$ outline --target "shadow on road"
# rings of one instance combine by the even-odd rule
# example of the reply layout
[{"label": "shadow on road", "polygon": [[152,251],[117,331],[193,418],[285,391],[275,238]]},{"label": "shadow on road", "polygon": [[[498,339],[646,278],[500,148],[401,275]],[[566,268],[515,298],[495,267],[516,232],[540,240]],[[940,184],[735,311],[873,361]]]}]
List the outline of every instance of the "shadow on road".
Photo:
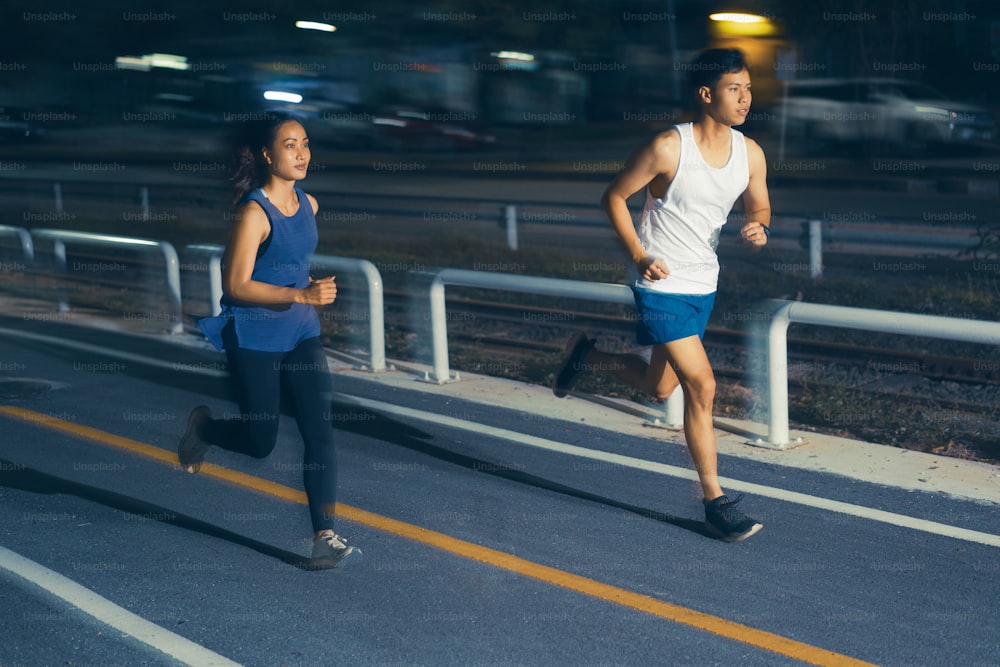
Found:
[{"label": "shadow on road", "polygon": [[309,558],[290,552],[186,515],[178,513],[172,509],[121,494],[67,480],[34,470],[4,459],[0,459],[0,487],[32,493],[50,495],[69,495],[110,508],[124,512],[154,519],[160,522],[220,539],[251,549],[261,554],[301,569],[310,570],[315,569]]},{"label": "shadow on road", "polygon": [[331,406],[334,429],[369,437],[427,455],[443,461],[485,474],[568,496],[601,504],[684,529],[709,538],[715,539],[706,529],[703,522],[684,518],[620,501],[570,486],[532,474],[513,469],[511,466],[462,454],[428,442],[430,434],[381,414],[360,407],[347,401],[335,401]]}]

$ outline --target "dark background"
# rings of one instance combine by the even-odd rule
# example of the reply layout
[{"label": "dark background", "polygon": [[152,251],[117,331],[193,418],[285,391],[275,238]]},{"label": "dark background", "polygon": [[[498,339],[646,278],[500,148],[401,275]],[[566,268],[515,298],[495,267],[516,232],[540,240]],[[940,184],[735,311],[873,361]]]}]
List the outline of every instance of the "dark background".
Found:
[{"label": "dark background", "polygon": [[[71,117],[35,116],[49,124],[118,122],[126,112],[170,111],[176,120],[210,120],[256,106],[260,86],[280,84],[308,91],[305,101],[340,101],[374,107],[396,103],[422,103],[474,114],[478,120],[495,124],[524,123],[525,112],[563,113],[569,125],[623,121],[640,114],[676,110],[682,101],[675,82],[693,51],[712,45],[731,44],[748,50],[754,67],[755,110],[764,111],[777,100],[775,53],[792,47],[800,76],[870,76],[884,74],[887,63],[906,68],[889,75],[931,83],[951,98],[974,102],[995,110],[1000,104],[996,66],[1000,59],[1000,4],[986,0],[893,0],[841,2],[754,1],[735,3],[679,1],[530,2],[466,1],[346,3],[227,2],[203,1],[39,4],[18,0],[6,3],[0,18],[1,104],[37,110],[71,112]],[[772,20],[774,35],[746,38],[725,37],[713,32],[708,13],[722,8],[753,12]],[[113,66],[117,56],[159,53],[183,55],[194,67],[188,72],[119,70]],[[535,53],[538,68],[532,71],[488,69],[500,49]],[[295,29],[295,19],[335,22],[335,34]]]}]

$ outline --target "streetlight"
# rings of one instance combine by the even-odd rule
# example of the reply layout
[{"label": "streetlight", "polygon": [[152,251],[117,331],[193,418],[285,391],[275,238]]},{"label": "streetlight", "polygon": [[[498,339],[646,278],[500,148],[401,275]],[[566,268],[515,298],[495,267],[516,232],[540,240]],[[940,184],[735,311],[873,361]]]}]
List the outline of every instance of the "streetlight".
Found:
[{"label": "streetlight", "polygon": [[768,17],[756,14],[741,12],[717,12],[709,15],[709,19],[713,22],[713,27],[719,34],[729,36],[745,36],[752,37],[769,36],[777,33],[777,26]]},{"label": "streetlight", "polygon": [[302,29],[313,30],[325,32],[333,32],[337,30],[336,26],[326,23],[310,21],[304,21],[300,20],[295,22],[295,27]]}]

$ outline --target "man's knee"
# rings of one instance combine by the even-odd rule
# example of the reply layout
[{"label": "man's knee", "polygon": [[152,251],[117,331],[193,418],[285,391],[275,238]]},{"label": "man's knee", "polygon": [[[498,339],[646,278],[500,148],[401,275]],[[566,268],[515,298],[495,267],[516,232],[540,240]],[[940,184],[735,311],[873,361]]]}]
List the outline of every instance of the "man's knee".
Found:
[{"label": "man's knee", "polygon": [[671,382],[662,382],[653,388],[653,389],[650,393],[656,397],[659,400],[663,401],[668,399],[674,392],[679,385],[679,382],[675,381]]},{"label": "man's knee", "polygon": [[711,404],[714,400],[716,389],[716,381],[713,373],[709,370],[686,378],[684,384],[685,397],[699,404]]}]

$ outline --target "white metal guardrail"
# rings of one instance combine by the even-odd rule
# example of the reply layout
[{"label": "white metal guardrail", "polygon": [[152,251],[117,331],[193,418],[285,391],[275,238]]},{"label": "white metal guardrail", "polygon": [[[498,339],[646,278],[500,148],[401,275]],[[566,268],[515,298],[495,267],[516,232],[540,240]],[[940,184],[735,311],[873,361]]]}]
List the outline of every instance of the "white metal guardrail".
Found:
[{"label": "white metal guardrail", "polygon": [[363,259],[315,255],[311,259],[312,266],[333,271],[347,271],[359,273],[364,277],[367,285],[368,299],[369,343],[371,372],[381,372],[386,370],[383,285],[381,274],[372,262]]},{"label": "white metal guardrail", "polygon": [[[366,281],[368,296],[369,348],[369,363],[371,372],[382,372],[386,370],[383,281],[380,273],[375,265],[368,260],[320,255],[314,255],[311,259],[311,266],[332,271],[346,271],[361,274]],[[218,245],[198,244],[187,246],[186,250],[209,253],[210,304],[212,315],[217,315],[221,310],[220,302],[223,295],[221,261],[225,247]]]},{"label": "white metal guardrail", "polygon": [[[455,196],[449,197],[410,194],[393,196],[395,207],[385,205],[384,200],[373,195],[318,190],[323,199],[350,200],[370,196],[373,201],[360,203],[337,202],[337,210],[342,213],[374,214],[388,218],[395,216],[437,219],[489,219],[495,218],[505,232],[507,246],[512,249],[518,248],[518,231],[520,223],[607,228],[607,218],[599,214],[596,203],[557,201],[516,201]],[[797,221],[808,227],[810,236],[816,236],[816,242],[850,243],[862,246],[908,248],[920,253],[972,250],[980,244],[974,237],[975,227],[930,225],[919,220],[895,219],[880,219],[880,223],[919,225],[924,231],[904,232],[880,231],[873,229],[852,229],[852,223],[819,221],[807,211],[798,211],[781,219],[792,223],[776,222],[771,238],[791,239],[800,236]],[[206,189],[202,184],[154,185],[163,194],[161,198],[171,198],[175,191],[182,189],[188,194]],[[141,219],[149,218],[150,186],[131,181],[120,184],[140,187]],[[50,179],[18,179],[17,187],[48,187]],[[54,185],[55,211],[63,211],[62,185],[57,181]],[[89,186],[95,183],[87,178],[74,178],[72,184]],[[812,263],[814,277],[819,277],[823,267],[820,261]],[[968,238],[946,233],[957,230],[969,231]],[[214,201],[216,193],[202,195]],[[108,183],[102,180],[100,184],[104,188]],[[802,244],[807,249],[811,240]]]},{"label": "white metal guardrail", "polygon": [[19,227],[0,225],[0,236],[16,236],[20,245],[23,257],[25,263],[32,263],[34,258],[34,247],[30,232],[26,229]]},{"label": "white metal guardrail", "polygon": [[[787,329],[793,323],[838,327],[877,332],[929,337],[1000,346],[1000,322],[996,322],[798,302],[772,301],[773,313],[767,326],[768,431],[766,439],[758,439],[754,444],[775,449],[785,449],[797,443],[790,442],[788,420]],[[629,305],[634,303],[632,290],[624,285],[445,268],[433,275],[429,289],[433,366],[433,374],[426,379],[441,384],[455,379],[449,369],[445,291],[447,285],[499,290]],[[49,229],[26,230],[16,227],[0,226],[0,234],[18,237],[26,260],[34,259],[34,238],[51,240],[60,271],[66,272],[66,242],[157,250],[165,260],[170,299],[176,314],[173,333],[182,332],[179,262],[172,244],[155,240]],[[317,255],[311,259],[314,266],[334,271],[359,272],[366,280],[368,288],[370,362],[372,371],[385,371],[384,315],[382,279],[378,269],[368,260]],[[222,293],[221,270],[222,246],[191,245],[188,250],[210,253],[209,276],[213,314],[217,313]],[[679,387],[669,398],[665,406],[667,426],[676,427],[683,423],[683,396]],[[59,305],[63,311],[69,307],[65,300]]]},{"label": "white metal guardrail", "polygon": [[[76,244],[125,247],[140,250],[154,250],[164,257],[170,304],[173,312],[174,321],[171,326],[171,333],[182,333],[183,329],[181,318],[181,294],[179,260],[174,247],[169,243],[156,240],[63,230],[45,229],[36,229],[31,231],[32,237],[47,239],[53,242],[53,251],[60,273],[65,275],[68,270],[66,259],[66,243]],[[62,297],[59,305],[60,311],[65,312],[70,308],[66,298]]]},{"label": "white metal guardrail", "polygon": [[209,255],[207,267],[209,280],[209,292],[210,310],[212,317],[221,313],[221,299],[223,294],[222,277],[222,260],[225,250],[224,246],[209,244],[193,244],[186,246],[186,252],[205,253]]},{"label": "white metal guardrail", "polygon": [[[822,277],[823,267],[823,248],[825,243],[852,243],[870,246],[888,246],[896,248],[904,247],[929,253],[947,251],[970,252],[979,247],[979,241],[971,234],[960,236],[953,234],[941,234],[863,230],[835,227],[824,229],[823,221],[811,219],[802,223],[803,244],[809,251],[810,274],[812,278]],[[771,235],[777,238],[788,238],[794,236],[794,230],[784,229],[779,225]]]},{"label": "white metal guardrail", "polygon": [[[602,283],[457,269],[445,269],[435,273],[429,288],[433,367],[433,375],[426,379],[441,384],[454,380],[449,367],[445,289],[447,285],[490,289],[621,304],[634,306],[633,292],[627,285]],[[667,427],[680,427],[683,421],[683,393],[679,386],[668,399],[665,407]]]},{"label": "white metal guardrail", "polygon": [[1000,346],[1000,322],[995,322],[809,303],[772,300],[774,311],[767,328],[768,432],[766,440],[757,440],[754,444],[776,449],[785,449],[800,443],[790,442],[788,420],[787,330],[790,323],[798,323],[847,328],[867,331],[929,337]]}]

